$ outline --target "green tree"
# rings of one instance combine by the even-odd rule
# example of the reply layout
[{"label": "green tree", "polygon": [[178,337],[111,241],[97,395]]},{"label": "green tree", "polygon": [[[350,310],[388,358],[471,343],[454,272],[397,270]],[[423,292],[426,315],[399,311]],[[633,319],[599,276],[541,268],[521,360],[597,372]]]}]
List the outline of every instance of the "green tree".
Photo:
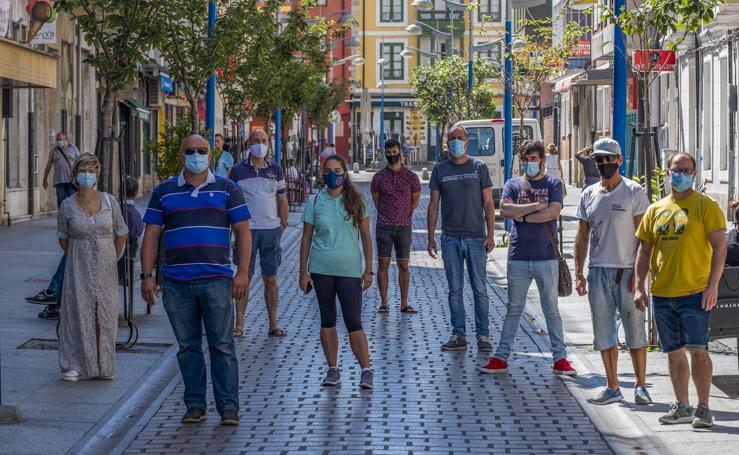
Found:
[{"label": "green tree", "polygon": [[[659,61],[649,58],[649,51],[665,49],[674,50],[688,35],[700,32],[703,26],[713,21],[715,9],[723,0],[641,0],[632,2],[620,11],[606,9],[601,18],[619,25],[628,49],[647,57],[639,67],[634,67],[632,58],[623,55],[632,72],[637,78],[641,93],[641,98],[639,103],[640,145],[639,149],[643,158],[640,168],[648,180],[654,178],[654,170],[659,162],[653,148],[652,130],[649,120],[651,116],[651,100],[649,88],[659,76]],[[652,185],[647,185],[648,195],[652,197]]]},{"label": "green tree", "polygon": [[147,140],[144,150],[144,153],[150,154],[154,163],[157,174],[161,180],[177,175],[182,169],[182,163],[179,157],[179,149],[183,141],[192,133],[191,126],[188,122],[179,122],[175,124],[166,123],[164,131],[160,133],[160,137]]},{"label": "green tree", "polygon": [[94,47],[95,52],[88,55],[85,62],[96,69],[100,82],[99,90],[102,96],[101,110],[102,140],[99,155],[102,164],[101,169],[100,188],[106,191],[116,192],[118,187],[119,173],[118,164],[118,152],[113,146],[112,138],[114,134],[114,116],[121,92],[128,87],[136,85],[139,67],[147,60],[147,54],[156,36],[156,30],[153,25],[153,19],[167,3],[159,0],[61,0],[55,3],[60,10],[68,13],[77,20],[88,44]]},{"label": "green tree", "polygon": [[442,130],[460,120],[469,119],[491,118],[495,111],[494,93],[488,81],[492,79],[497,73],[493,64],[478,58],[473,64],[473,88],[471,102],[468,104],[468,82],[467,63],[460,57],[456,56],[451,58],[447,57],[439,59],[428,65],[420,65],[415,67],[410,81],[413,93],[421,109],[429,121],[440,126]]},{"label": "green tree", "polygon": [[208,1],[168,0],[165,7],[154,18],[154,24],[159,32],[155,44],[166,60],[170,74],[182,89],[188,102],[191,121],[191,132],[199,131],[199,102],[205,92],[208,80],[212,74],[229,63],[229,57],[236,42],[247,31],[246,26],[248,22],[244,15],[243,7],[246,2],[239,0],[216,0],[218,15],[215,28],[209,37],[208,22]]}]

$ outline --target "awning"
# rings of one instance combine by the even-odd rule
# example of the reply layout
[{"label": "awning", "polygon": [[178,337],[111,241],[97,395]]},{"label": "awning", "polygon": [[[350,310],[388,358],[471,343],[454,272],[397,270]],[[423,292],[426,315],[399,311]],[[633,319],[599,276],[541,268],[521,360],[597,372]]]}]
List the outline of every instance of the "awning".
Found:
[{"label": "awning", "polygon": [[555,82],[553,92],[558,93],[567,92],[570,88],[574,81],[576,81],[585,71],[579,71],[575,73],[565,77]]},{"label": "awning", "polygon": [[604,69],[591,69],[584,72],[577,80],[573,82],[573,85],[583,86],[586,85],[612,85],[613,77],[613,70],[609,67]]},{"label": "awning", "polygon": [[132,114],[137,115],[140,119],[145,121],[149,121],[150,117],[150,111],[146,109],[144,105],[134,99],[120,101],[131,109]]},{"label": "awning", "polygon": [[57,88],[57,58],[25,45],[0,37],[0,87],[9,88]]}]

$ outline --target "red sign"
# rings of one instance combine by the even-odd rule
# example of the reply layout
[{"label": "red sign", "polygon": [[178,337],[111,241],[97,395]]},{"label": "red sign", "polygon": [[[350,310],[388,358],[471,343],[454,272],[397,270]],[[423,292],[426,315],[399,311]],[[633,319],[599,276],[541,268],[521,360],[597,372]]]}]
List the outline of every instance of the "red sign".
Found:
[{"label": "red sign", "polygon": [[591,57],[591,42],[588,40],[580,40],[574,43],[572,57]]},{"label": "red sign", "polygon": [[674,71],[676,63],[676,57],[675,52],[667,50],[647,50],[643,51],[634,51],[632,60],[634,72],[646,72],[650,71],[654,73]]}]

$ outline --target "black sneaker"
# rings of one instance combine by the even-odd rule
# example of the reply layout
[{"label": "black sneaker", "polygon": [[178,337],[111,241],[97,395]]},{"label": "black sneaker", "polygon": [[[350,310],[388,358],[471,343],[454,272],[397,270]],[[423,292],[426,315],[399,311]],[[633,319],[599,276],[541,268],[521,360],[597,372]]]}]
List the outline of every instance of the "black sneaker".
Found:
[{"label": "black sneaker", "polygon": [[202,421],[207,419],[207,415],[206,415],[205,411],[199,408],[189,408],[180,421],[183,423],[198,423]]},{"label": "black sneaker", "polygon": [[456,335],[452,335],[447,343],[443,344],[440,348],[445,351],[450,351],[465,350],[467,347],[467,343],[465,338]]},{"label": "black sneaker", "polygon": [[239,415],[237,410],[233,409],[228,409],[223,411],[221,415],[221,425],[239,425]]},{"label": "black sneaker", "polygon": [[38,317],[42,319],[49,320],[59,320],[60,318],[60,314],[58,309],[52,309],[47,306],[46,308],[39,313],[38,312]]},{"label": "black sneaker", "polygon": [[57,302],[57,296],[53,293],[48,292],[48,290],[43,290],[34,296],[30,297],[26,297],[25,299],[28,303],[35,304],[43,305],[56,304]]}]

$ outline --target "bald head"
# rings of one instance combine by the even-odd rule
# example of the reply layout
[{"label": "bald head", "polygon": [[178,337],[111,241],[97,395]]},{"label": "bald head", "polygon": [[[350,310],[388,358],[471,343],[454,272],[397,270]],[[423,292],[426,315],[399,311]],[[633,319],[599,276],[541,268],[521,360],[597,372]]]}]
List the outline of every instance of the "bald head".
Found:
[{"label": "bald head", "polygon": [[448,140],[450,141],[455,139],[459,139],[464,141],[465,143],[468,142],[468,137],[467,132],[465,128],[461,126],[455,126],[450,129],[448,133]]},{"label": "bald head", "polygon": [[250,145],[257,144],[268,144],[268,136],[264,130],[255,130],[250,134],[249,139]]},{"label": "bald head", "polygon": [[181,144],[180,149],[180,154],[184,154],[184,151],[188,148],[207,148],[210,152],[210,144],[205,138],[200,135],[196,134],[192,134],[185,139]]}]

